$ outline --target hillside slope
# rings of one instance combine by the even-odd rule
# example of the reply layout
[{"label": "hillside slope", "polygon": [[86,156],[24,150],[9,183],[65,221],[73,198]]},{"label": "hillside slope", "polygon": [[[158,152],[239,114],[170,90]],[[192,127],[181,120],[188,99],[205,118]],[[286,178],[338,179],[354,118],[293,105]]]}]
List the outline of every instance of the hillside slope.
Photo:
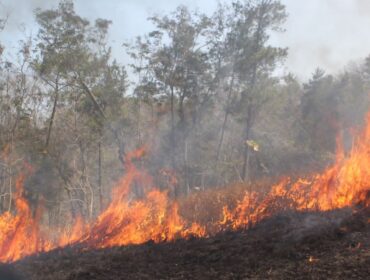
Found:
[{"label": "hillside slope", "polygon": [[124,279],[367,279],[370,274],[370,242],[369,209],[362,210],[353,215],[349,209],[322,213],[284,213],[262,222],[253,229],[242,232],[225,232],[211,238],[201,239],[179,240],[175,242],[156,244],[151,242],[137,246],[130,246],[88,251],[78,248],[65,248],[25,259],[12,266],[28,280],[68,280],[79,279],[83,280]]}]

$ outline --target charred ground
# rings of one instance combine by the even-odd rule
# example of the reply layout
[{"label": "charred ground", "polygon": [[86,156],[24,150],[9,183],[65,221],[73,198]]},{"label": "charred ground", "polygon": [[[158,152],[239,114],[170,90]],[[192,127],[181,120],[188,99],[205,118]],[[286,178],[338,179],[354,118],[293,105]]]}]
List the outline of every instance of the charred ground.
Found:
[{"label": "charred ground", "polygon": [[349,209],[345,209],[327,212],[314,212],[306,213],[288,212],[265,220],[252,229],[238,232],[224,232],[210,238],[183,240],[167,243],[155,244],[151,242],[137,246],[129,246],[89,251],[84,251],[79,248],[71,247],[27,258],[14,264],[14,268],[23,275],[24,279],[46,280],[99,279],[367,279],[370,274],[370,231],[369,220],[370,208],[365,208],[354,213]]}]

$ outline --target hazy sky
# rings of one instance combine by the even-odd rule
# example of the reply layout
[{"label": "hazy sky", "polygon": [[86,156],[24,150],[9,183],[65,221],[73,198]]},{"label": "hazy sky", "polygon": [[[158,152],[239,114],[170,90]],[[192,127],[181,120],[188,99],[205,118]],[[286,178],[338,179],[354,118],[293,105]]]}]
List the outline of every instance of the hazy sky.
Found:
[{"label": "hazy sky", "polygon": [[[370,0],[281,0],[286,5],[289,17],[285,25],[286,32],[275,36],[271,40],[274,44],[289,47],[289,56],[285,64],[285,72],[290,71],[305,79],[319,66],[329,72],[334,73],[342,71],[349,62],[356,62],[370,54]],[[121,62],[125,63],[126,57],[121,46],[123,42],[131,41],[135,36],[143,34],[151,30],[151,24],[147,21],[147,17],[155,13],[163,13],[171,11],[180,4],[184,4],[192,8],[207,13],[211,13],[217,5],[218,0],[75,0],[77,13],[91,20],[99,17],[113,20],[109,39],[113,49],[113,55]],[[34,21],[33,12],[36,7],[46,8],[57,7],[58,0],[0,0],[1,15],[8,14],[9,18],[6,29],[0,35],[0,41],[10,50],[16,46],[17,41],[30,34],[38,32]]]}]

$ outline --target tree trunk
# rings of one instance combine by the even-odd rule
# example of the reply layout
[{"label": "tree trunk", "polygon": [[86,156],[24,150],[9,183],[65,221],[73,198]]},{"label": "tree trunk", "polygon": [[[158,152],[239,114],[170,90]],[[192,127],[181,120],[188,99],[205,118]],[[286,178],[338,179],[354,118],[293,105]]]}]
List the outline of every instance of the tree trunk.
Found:
[{"label": "tree trunk", "polygon": [[228,109],[225,113],[224,119],[221,130],[221,134],[217,149],[216,160],[216,162],[218,162],[222,145],[223,144],[224,134],[226,127],[226,126],[228,119],[229,114]]},{"label": "tree trunk", "polygon": [[184,145],[184,155],[185,173],[185,178],[186,194],[189,195],[190,193],[189,179],[188,160],[188,144],[187,140],[185,140]]},{"label": "tree trunk", "polygon": [[224,135],[229,114],[230,110],[231,103],[230,99],[232,94],[232,91],[234,83],[234,75],[233,73],[232,77],[228,94],[226,102],[227,102],[226,107],[223,124],[222,123],[221,134],[220,139],[218,144],[216,158],[216,162],[218,162],[222,146],[224,138]]},{"label": "tree trunk", "polygon": [[[97,109],[103,120],[107,121],[107,125],[111,132],[112,132],[117,144],[118,148],[118,157],[121,163],[124,165],[125,151],[125,145],[121,139],[121,138],[117,130],[113,127],[112,126],[108,120],[102,108],[97,101],[94,95],[87,85],[84,82],[80,76],[79,78],[79,83],[82,87],[86,94],[87,94],[94,104],[95,108]],[[102,123],[99,124],[103,125]]]},{"label": "tree trunk", "polygon": [[138,105],[137,116],[137,131],[138,143],[140,147],[142,145],[141,128],[141,101],[139,96],[138,95],[138,99],[137,103],[138,101],[137,107]]},{"label": "tree trunk", "polygon": [[77,192],[78,194],[78,198],[85,203],[85,208],[83,204],[80,209],[80,213],[84,213],[84,208],[88,209],[87,210],[87,215],[90,219],[90,213],[88,205],[89,205],[89,199],[87,193],[87,170],[85,156],[85,149],[81,140],[78,141],[78,145],[80,152],[80,161],[81,165],[80,178],[79,178],[81,186],[81,190]]},{"label": "tree trunk", "polygon": [[178,110],[180,121],[180,125],[181,129],[183,129],[185,124],[185,118],[184,107],[184,103],[185,93],[184,93],[180,96],[179,101],[179,106]]},{"label": "tree trunk", "polygon": [[55,86],[54,91],[55,95],[54,100],[52,112],[49,123],[48,131],[46,140],[45,145],[45,150],[47,150],[49,145],[51,134],[52,129],[56,111],[57,106],[59,97],[59,78],[57,77],[55,82]]},{"label": "tree trunk", "polygon": [[64,188],[67,194],[68,198],[70,202],[71,208],[72,218],[75,219],[76,219],[78,215],[77,210],[74,205],[73,201],[74,201],[70,187],[71,184],[69,179],[63,172],[61,168],[57,163],[55,166],[61,179],[63,180],[64,184]]},{"label": "tree trunk", "polygon": [[[249,166],[250,152],[250,148],[245,141],[249,140],[252,123],[255,116],[252,115],[252,102],[248,102],[247,116],[245,130],[245,136],[243,140],[244,150],[243,154],[243,158],[242,177],[243,181],[249,181]],[[254,52],[257,52],[260,44],[263,31],[262,20],[263,22],[263,17],[265,13],[264,7],[262,4],[262,10],[259,10],[257,29],[255,35]],[[242,97],[241,103],[243,104],[245,102],[244,98],[252,98],[253,92],[256,85],[257,73],[257,62],[254,62],[252,70],[253,68],[252,76],[250,84],[250,92],[249,90],[250,96],[248,97],[245,93]]]},{"label": "tree trunk", "polygon": [[[137,92],[136,96],[137,100],[137,131],[138,143],[140,147],[142,145],[141,126],[141,93],[140,95],[141,89]],[[141,75],[142,63],[143,57],[141,57],[140,60],[140,67],[138,73],[138,80],[140,84],[141,82]]]},{"label": "tree trunk", "polygon": [[243,162],[242,173],[241,177],[243,181],[248,181],[249,179],[249,163],[250,153],[250,149],[246,142],[248,140],[249,136],[249,132],[250,130],[248,125],[246,136],[244,140],[243,138],[244,149],[243,156]]},{"label": "tree trunk", "polygon": [[101,147],[101,143],[99,140],[98,147],[98,181],[99,197],[100,211],[103,211],[104,208],[103,201],[102,182],[102,154]]},{"label": "tree trunk", "polygon": [[252,124],[252,109],[250,104],[248,107],[247,114],[247,118],[245,126],[245,132],[243,140],[244,149],[243,156],[243,165],[241,175],[242,173],[241,177],[243,181],[248,181],[249,179],[249,166],[250,152],[250,148],[246,141],[248,141],[250,137],[250,135]]},{"label": "tree trunk", "polygon": [[170,140],[170,144],[171,150],[170,150],[172,166],[174,169],[175,163],[174,153],[175,147],[175,136],[174,113],[174,89],[172,85],[170,88],[171,92],[170,101],[171,121],[171,127]]},{"label": "tree trunk", "polygon": [[170,89],[171,89],[170,103],[171,119],[171,134],[175,133],[174,132],[174,89],[172,85]]}]

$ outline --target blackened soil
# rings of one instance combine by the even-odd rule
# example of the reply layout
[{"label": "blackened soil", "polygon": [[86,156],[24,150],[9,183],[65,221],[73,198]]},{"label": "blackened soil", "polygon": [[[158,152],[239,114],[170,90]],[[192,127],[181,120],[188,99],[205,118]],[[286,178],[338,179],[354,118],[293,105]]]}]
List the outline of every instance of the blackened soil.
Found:
[{"label": "blackened soil", "polygon": [[235,232],[224,232],[213,237],[201,239],[179,240],[175,242],[156,244],[150,242],[140,245],[111,248],[102,250],[91,250],[85,251],[75,247],[58,250],[37,256],[33,256],[13,264],[11,268],[15,270],[27,280],[71,280],[78,279],[85,280],[134,279],[321,279],[370,279],[370,238],[369,209],[362,209],[353,214],[352,210],[344,210],[322,213],[285,213],[261,222],[251,230]]}]

